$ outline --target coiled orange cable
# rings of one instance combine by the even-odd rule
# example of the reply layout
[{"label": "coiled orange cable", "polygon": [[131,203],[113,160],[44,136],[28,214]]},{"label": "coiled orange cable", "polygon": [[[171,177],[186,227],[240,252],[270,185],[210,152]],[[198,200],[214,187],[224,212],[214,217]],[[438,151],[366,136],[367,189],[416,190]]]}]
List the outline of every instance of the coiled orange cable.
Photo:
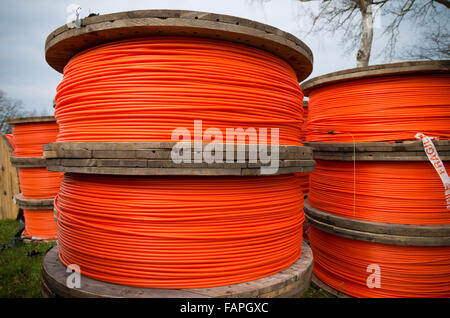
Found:
[{"label": "coiled orange cable", "polygon": [[436,136],[446,140],[450,138],[450,74],[436,74],[432,75],[422,74],[418,75],[388,76],[369,79],[362,79],[329,85],[312,90],[309,96],[309,117],[307,125],[307,140],[318,142],[360,142],[383,141],[413,140],[417,131],[429,136]]},{"label": "coiled orange cable", "polygon": [[58,132],[58,124],[54,121],[52,122],[41,122],[31,123],[15,124],[12,130],[13,132],[15,148],[14,155],[20,157],[43,157],[43,145],[49,143],[55,142]]},{"label": "coiled orange cable", "polygon": [[37,240],[46,239],[52,240],[56,239],[57,235],[57,228],[56,223],[54,219],[54,214],[53,210],[24,210],[25,228],[24,232],[24,236],[28,238],[32,238]]},{"label": "coiled orange cable", "polygon": [[[355,297],[428,297],[432,298],[441,297],[450,297],[450,246],[437,247],[399,246],[360,241],[344,238],[327,233],[311,227],[309,236],[314,257],[314,273],[321,281],[335,289]],[[379,267],[379,289],[374,285],[376,278],[371,274],[377,274],[376,270],[368,266],[373,264]]]},{"label": "coiled orange cable", "polygon": [[66,265],[79,264],[82,274],[100,280],[124,285],[155,288],[192,288],[220,286],[254,280],[276,273],[290,266],[301,254],[302,223],[305,219],[302,211],[303,199],[297,178],[293,175],[250,177],[131,177],[84,175],[66,173],[55,203],[57,212],[58,240],[61,261]]},{"label": "coiled orange cable", "polygon": [[428,161],[418,162],[407,161],[401,162],[356,162],[356,170],[352,162],[328,161],[316,160],[316,169],[311,173],[310,182],[310,191],[308,197],[309,203],[314,207],[324,212],[351,218],[376,222],[423,225],[437,225],[450,224],[450,214],[446,207],[445,193],[442,182],[433,167]]},{"label": "coiled orange cable", "polygon": [[63,80],[57,88],[55,114],[60,128],[57,142],[160,141],[171,141],[172,131],[178,127],[188,128],[193,135],[194,120],[203,120],[203,130],[212,127],[220,129],[225,136],[226,128],[269,128],[279,128],[279,144],[300,145],[300,129],[303,119],[302,100],[303,96],[293,68],[280,58],[263,50],[230,42],[210,39],[171,36],[134,39],[105,44],[84,51],[73,57],[65,67]]},{"label": "coiled orange cable", "polygon": [[22,194],[24,198],[31,199],[37,199],[54,198],[58,192],[64,173],[58,172],[49,171],[45,168],[19,168],[19,182]]}]

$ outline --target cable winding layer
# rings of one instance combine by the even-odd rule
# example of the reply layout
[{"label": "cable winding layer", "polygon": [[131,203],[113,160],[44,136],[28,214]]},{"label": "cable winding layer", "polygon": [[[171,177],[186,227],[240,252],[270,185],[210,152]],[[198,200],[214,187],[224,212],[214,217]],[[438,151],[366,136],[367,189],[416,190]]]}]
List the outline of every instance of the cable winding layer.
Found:
[{"label": "cable winding layer", "polygon": [[84,51],[73,57],[65,67],[63,80],[57,88],[55,115],[60,129],[57,142],[157,141],[171,141],[171,135],[174,128],[183,127],[194,133],[194,120],[203,120],[203,131],[212,127],[220,129],[225,136],[226,128],[269,128],[279,128],[279,144],[300,145],[300,128],[303,121],[302,93],[294,71],[290,65],[277,56],[259,49],[231,42],[209,39],[171,36],[134,39],[105,44]]},{"label": "cable winding layer", "polygon": [[227,285],[253,280],[277,273],[291,265],[301,254],[303,211],[303,198],[297,178],[293,175],[254,177],[127,177],[84,175],[66,173],[55,203],[58,222],[58,242],[60,250],[60,258],[65,265],[79,264],[82,274],[103,281],[131,286],[158,288],[194,288]]}]

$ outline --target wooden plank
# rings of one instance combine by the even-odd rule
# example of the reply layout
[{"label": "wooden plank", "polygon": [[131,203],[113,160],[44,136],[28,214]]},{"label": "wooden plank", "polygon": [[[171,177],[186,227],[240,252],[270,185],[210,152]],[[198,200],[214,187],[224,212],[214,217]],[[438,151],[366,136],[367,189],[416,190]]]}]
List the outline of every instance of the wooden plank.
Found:
[{"label": "wooden plank", "polygon": [[[388,235],[432,237],[450,237],[450,225],[412,225],[389,223],[374,222],[345,217],[324,212],[317,209],[311,206],[308,201],[305,201],[304,206],[304,211],[306,215],[318,221],[334,226],[358,231],[376,233]],[[358,210],[354,212],[358,215]]]},{"label": "wooden plank", "polygon": [[313,90],[326,85],[334,84],[352,80],[370,78],[384,76],[390,76],[402,74],[416,74],[449,73],[450,69],[450,60],[437,60],[433,61],[417,61],[394,63],[374,65],[365,67],[355,68],[340,71],[327,74],[313,78],[301,84],[302,92],[308,97],[310,93]]},{"label": "wooden plank", "polygon": [[313,273],[311,283],[316,286],[335,296],[339,298],[353,298],[353,297],[346,294],[331,287],[327,285],[323,282]]},{"label": "wooden plank", "polygon": [[31,117],[25,117],[13,118],[6,121],[8,125],[22,124],[27,123],[46,122],[51,122],[56,121],[55,117],[53,116],[35,116]]},{"label": "wooden plank", "polygon": [[58,247],[53,247],[47,254],[44,259],[42,276],[43,280],[43,294],[49,296],[55,296],[68,298],[72,297],[81,298],[122,298],[126,297],[141,298],[212,298],[216,297],[225,298],[246,298],[253,297],[257,298],[268,297],[286,297],[299,296],[308,288],[311,279],[313,264],[313,256],[310,248],[306,243],[302,243],[302,253],[299,259],[286,269],[276,274],[265,277],[254,281],[231,285],[207,288],[181,289],[164,289],[142,288],[119,285],[98,281],[82,275],[81,278],[81,288],[75,288],[71,289],[66,286],[66,281],[68,274],[66,268],[60,261],[58,255]]},{"label": "wooden plank", "polygon": [[17,168],[28,168],[45,167],[46,165],[45,159],[42,157],[23,157],[11,156],[10,160],[12,165],[16,167]]},{"label": "wooden plank", "polygon": [[408,236],[400,235],[392,235],[353,230],[348,228],[340,227],[317,220],[307,215],[306,216],[307,221],[313,226],[321,230],[331,234],[351,239],[369,242],[374,242],[378,243],[402,246],[450,246],[450,236],[445,237],[441,236],[437,237]]},{"label": "wooden plank", "polygon": [[211,38],[239,43],[259,48],[272,53],[283,59],[292,66],[296,73],[299,81],[303,80],[311,73],[313,56],[311,51],[304,43],[294,36],[278,29],[261,23],[241,18],[224,15],[203,12],[179,10],[139,10],[135,11],[122,12],[85,18],[81,20],[81,27],[69,29],[66,25],[60,27],[51,33],[47,38],[45,46],[45,52],[47,63],[61,74],[68,60],[76,54],[88,48],[104,43],[126,39],[154,36],[185,36]]},{"label": "wooden plank", "polygon": [[17,206],[20,208],[27,210],[53,210],[54,206],[53,202],[55,198],[35,199],[28,199],[23,197],[22,193],[20,193],[15,196],[15,201]]},{"label": "wooden plank", "polygon": [[14,202],[14,196],[20,192],[19,187],[19,183],[18,179],[17,170],[10,162],[12,148],[8,141],[4,135],[0,133],[0,167],[1,171],[0,180],[0,219],[16,219],[18,212],[18,208]]}]

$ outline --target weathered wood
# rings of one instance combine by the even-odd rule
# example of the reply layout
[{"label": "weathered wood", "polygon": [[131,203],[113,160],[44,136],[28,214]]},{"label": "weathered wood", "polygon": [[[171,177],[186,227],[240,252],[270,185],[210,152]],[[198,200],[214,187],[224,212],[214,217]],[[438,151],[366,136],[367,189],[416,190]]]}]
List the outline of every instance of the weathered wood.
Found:
[{"label": "weathered wood", "polygon": [[13,167],[10,161],[11,155],[13,149],[9,142],[3,134],[0,134],[0,167],[1,171],[0,178],[0,219],[15,219],[18,213],[18,209],[14,202],[14,196],[20,192],[19,188],[19,184],[17,172],[17,168]]},{"label": "weathered wood", "polygon": [[84,50],[100,44],[126,39],[155,36],[181,36],[202,37],[241,43],[268,51],[280,57],[290,64],[296,72],[299,81],[303,80],[311,73],[313,57],[311,50],[301,41],[294,36],[278,29],[258,22],[232,16],[194,11],[174,10],[138,10],[95,16],[81,19],[81,27],[69,29],[67,25],[61,26],[50,34],[47,38],[45,46],[46,60],[51,67],[62,73],[64,67],[72,56]]},{"label": "weathered wood", "polygon": [[[47,169],[50,171],[77,173],[111,175],[122,175],[161,176],[165,175],[188,176],[250,176],[269,175],[262,172],[261,167],[249,168],[243,168],[239,166],[242,164],[236,164],[237,168],[218,168],[214,164],[205,166],[202,164],[189,166],[185,163],[183,168],[150,167],[146,168],[133,166],[127,166],[126,162],[121,166],[107,167],[109,166],[96,165],[100,162],[95,159],[91,159],[88,166],[65,166],[61,165],[59,159],[47,159]],[[315,163],[311,159],[308,166],[292,167],[280,167],[275,173],[269,174],[274,175],[293,173],[302,173],[314,171]],[[168,161],[166,165],[171,165]]]},{"label": "weathered wood", "polygon": [[[75,288],[71,289],[66,286],[66,280],[69,274],[66,272],[66,268],[59,259],[58,254],[58,247],[52,248],[45,257],[43,266],[42,279],[43,296],[71,298],[73,297],[80,298],[127,298],[131,297],[138,298],[212,298],[216,297],[225,298],[234,298],[299,297],[309,286],[312,272],[313,258],[310,247],[306,243],[302,243],[302,255],[296,262],[286,269],[276,274],[253,281],[239,284],[209,288],[181,289],[162,289],[142,288],[119,285],[98,281],[82,275],[80,289]],[[82,267],[80,272],[83,273]]]},{"label": "weathered wood", "polygon": [[[425,152],[421,141],[405,141],[396,143],[382,142],[374,142],[346,143],[329,143],[307,142],[304,144],[314,149],[314,159],[345,161],[429,161]],[[450,160],[450,140],[437,140],[432,142],[434,143],[442,161]]]},{"label": "weathered wood", "polygon": [[369,242],[403,246],[450,246],[450,237],[439,236],[435,237],[407,236],[401,235],[395,235],[375,233],[364,231],[353,230],[348,228],[340,227],[317,220],[307,214],[306,216],[307,221],[313,226],[321,230],[331,234],[351,239]]},{"label": "weathered wood", "polygon": [[21,192],[14,197],[17,206],[20,208],[27,210],[53,210],[54,205],[53,204],[54,198],[38,199],[32,199],[24,198]]},{"label": "weathered wood", "polygon": [[[450,225],[412,225],[376,222],[361,220],[354,218],[350,218],[332,214],[321,211],[311,206],[306,200],[304,206],[305,214],[314,219],[321,222],[338,227],[350,229],[365,232],[376,233],[388,235],[392,235],[420,237],[450,237]],[[354,214],[358,214],[357,210]]]},{"label": "weathered wood", "polygon": [[21,157],[11,156],[10,160],[12,165],[16,167],[17,168],[31,168],[44,167],[46,166],[46,162],[44,158],[42,157]]},{"label": "weathered wood", "polygon": [[56,121],[55,117],[53,116],[35,116],[31,117],[23,117],[10,119],[6,121],[8,125],[23,124],[28,123],[47,122],[51,122]]},{"label": "weathered wood", "polygon": [[[271,163],[263,163],[258,160],[256,162],[250,161],[249,152],[251,145],[233,145],[234,150],[234,162],[227,162],[227,152],[223,151],[220,162],[206,163],[202,157],[202,162],[195,163],[196,154],[202,152],[191,148],[191,162],[174,163],[172,159],[172,147],[177,143],[169,142],[147,142],[143,143],[133,142],[124,143],[116,142],[100,143],[53,143],[44,145],[44,156],[46,160],[47,169],[53,171],[98,174],[133,175],[257,175],[261,175],[261,167],[267,167]],[[297,146],[279,146],[278,162],[279,168],[277,174],[297,172],[308,172],[314,169],[315,163],[312,159],[313,155],[311,147]],[[219,156],[215,153],[216,161]],[[207,145],[203,144],[201,149]],[[225,150],[227,145],[223,145]]]},{"label": "weathered wood", "polygon": [[353,298],[353,297],[348,295],[333,288],[329,286],[323,282],[313,273],[311,283],[316,286],[322,289],[330,294],[339,298]]},{"label": "weathered wood", "polygon": [[313,78],[301,84],[302,92],[308,97],[310,93],[313,90],[326,85],[334,84],[352,80],[370,78],[384,76],[388,76],[410,74],[417,74],[450,73],[450,60],[437,60],[435,61],[418,61],[394,63],[387,64],[373,65],[366,67],[353,68],[327,74]]}]

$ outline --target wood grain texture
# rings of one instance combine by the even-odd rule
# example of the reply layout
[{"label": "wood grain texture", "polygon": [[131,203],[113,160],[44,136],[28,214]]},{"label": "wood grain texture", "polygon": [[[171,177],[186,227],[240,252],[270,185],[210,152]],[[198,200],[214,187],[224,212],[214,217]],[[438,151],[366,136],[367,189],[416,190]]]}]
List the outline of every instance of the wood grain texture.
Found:
[{"label": "wood grain texture", "polygon": [[10,160],[12,165],[16,167],[17,168],[32,168],[45,167],[46,165],[45,159],[42,157],[21,157],[11,156]]},{"label": "wood grain texture", "polygon": [[0,167],[1,171],[0,178],[0,219],[16,219],[17,215],[19,211],[17,207],[14,202],[14,196],[20,192],[19,186],[19,182],[18,178],[17,169],[12,165],[10,160],[12,152],[12,147],[9,142],[3,134],[0,134]]},{"label": "wood grain texture", "polygon": [[20,193],[15,196],[15,201],[17,206],[20,208],[28,210],[53,210],[54,206],[53,204],[54,198],[40,199],[28,199],[23,197],[22,193]]},{"label": "wood grain texture", "polygon": [[415,61],[385,64],[373,65],[366,67],[348,69],[319,76],[311,79],[302,83],[301,86],[303,92],[307,97],[312,90],[331,84],[341,83],[347,81],[377,77],[410,74],[417,74],[450,73],[450,60],[436,60],[434,61]]},{"label": "wood grain texture", "polygon": [[35,116],[31,117],[23,117],[10,119],[6,121],[9,125],[21,124],[28,123],[49,122],[57,121],[56,120],[54,116],[53,116]]},{"label": "wood grain texture", "polygon": [[81,27],[69,29],[67,25],[63,25],[51,33],[47,38],[45,46],[46,60],[51,67],[62,73],[63,68],[71,57],[80,52],[91,47],[104,43],[126,39],[154,36],[186,36],[212,38],[240,43],[259,48],[275,54],[290,64],[296,72],[299,81],[305,79],[312,71],[313,56],[311,50],[304,43],[294,36],[271,26],[245,19],[226,15],[194,11],[174,10],[139,10],[88,17],[81,20]]},{"label": "wood grain texture", "polygon": [[356,240],[378,243],[402,246],[450,246],[450,236],[445,236],[448,231],[447,227],[441,231],[435,231],[440,234],[433,236],[421,236],[421,233],[415,234],[413,233],[401,234],[402,227],[404,229],[406,225],[399,225],[399,229],[393,230],[396,225],[386,226],[386,234],[381,231],[373,232],[369,232],[373,227],[378,226],[382,223],[368,225],[365,230],[363,221],[355,221],[354,223],[359,225],[353,225],[353,219],[349,219],[344,222],[336,221],[336,219],[324,219],[316,218],[305,210],[305,215],[308,223],[318,229],[334,235]]},{"label": "wood grain texture", "polygon": [[[422,141],[404,141],[395,143],[383,142],[373,142],[345,143],[331,143],[307,142],[304,144],[314,149],[314,159],[348,161],[429,161],[423,147]],[[437,140],[433,142],[442,161],[450,160],[450,140]]]},{"label": "wood grain texture", "polygon": [[[234,155],[232,162],[227,162],[227,152],[223,151],[220,162],[207,163],[203,160],[199,163],[194,162],[194,157],[202,151],[191,149],[191,162],[174,163],[172,159],[172,147],[177,143],[169,142],[147,142],[143,143],[123,142],[109,142],[105,143],[97,142],[95,143],[53,143],[44,145],[44,156],[48,170],[53,171],[95,174],[133,175],[200,175],[210,176],[243,175],[247,176],[262,175],[261,167],[267,167],[271,163],[254,162],[249,159],[249,150],[253,148],[247,144],[242,147],[233,144]],[[308,172],[314,170],[315,164],[311,147],[300,146],[279,146],[279,170],[274,174],[280,174],[298,172]]]},{"label": "wood grain texture", "polygon": [[300,297],[303,292],[309,287],[312,273],[313,261],[313,256],[310,247],[305,243],[303,243],[301,256],[295,263],[288,268],[276,274],[250,282],[225,286],[210,288],[180,289],[158,289],[131,287],[103,282],[83,276],[81,276],[81,289],[71,289],[66,286],[66,280],[69,274],[66,272],[66,268],[60,261],[58,255],[58,247],[52,248],[45,257],[43,265],[42,280],[42,285],[43,295],[47,297],[83,298],[194,298],[271,298]]},{"label": "wood grain texture", "polygon": [[353,297],[348,295],[333,288],[329,286],[323,282],[313,273],[311,283],[316,286],[320,288],[334,296],[338,297],[339,298],[353,298]]}]

